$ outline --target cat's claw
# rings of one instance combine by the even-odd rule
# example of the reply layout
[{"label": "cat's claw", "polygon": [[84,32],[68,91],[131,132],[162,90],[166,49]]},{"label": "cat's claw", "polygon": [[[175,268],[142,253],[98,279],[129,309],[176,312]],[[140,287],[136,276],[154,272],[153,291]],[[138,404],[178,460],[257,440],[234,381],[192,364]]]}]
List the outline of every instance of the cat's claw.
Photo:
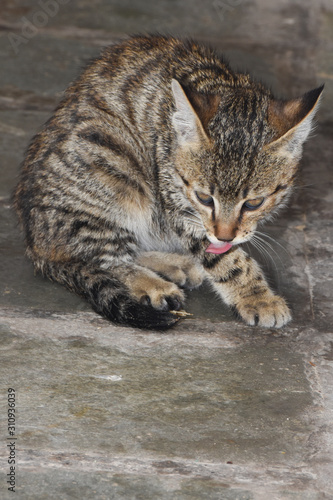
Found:
[{"label": "cat's claw", "polygon": [[254,297],[251,301],[251,297],[237,306],[237,311],[244,321],[249,325],[270,328],[280,328],[286,324],[291,320],[291,313],[284,299],[275,295],[273,295],[258,301],[258,297]]},{"label": "cat's claw", "polygon": [[182,306],[182,302],[180,298],[176,297],[166,297],[166,299],[165,299],[168,305],[169,309],[167,309],[171,312],[172,311],[177,311],[181,310]]}]

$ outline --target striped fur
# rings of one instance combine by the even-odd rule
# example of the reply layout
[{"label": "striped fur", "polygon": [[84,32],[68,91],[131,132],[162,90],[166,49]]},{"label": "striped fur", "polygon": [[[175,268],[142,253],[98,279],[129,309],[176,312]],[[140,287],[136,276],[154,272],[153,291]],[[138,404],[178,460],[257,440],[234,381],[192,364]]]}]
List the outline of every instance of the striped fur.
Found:
[{"label": "striped fur", "polygon": [[[35,137],[28,150],[14,198],[14,204],[26,236],[27,253],[37,269],[52,280],[57,281],[88,300],[96,311],[113,321],[143,328],[168,328],[178,321],[171,311],[183,307],[185,287],[199,286],[204,278],[208,278],[221,298],[237,310],[247,323],[265,326],[283,326],[291,317],[284,301],[270,290],[257,264],[238,246],[251,238],[258,223],[268,217],[286,201],[291,191],[302,149],[322,89],[317,89],[294,101],[277,101],[263,86],[252,81],[248,75],[234,73],[225,62],[210,49],[192,42],[159,36],[138,36],[105,49],[99,58],[92,62],[70,87],[52,117]],[[232,240],[233,247],[225,254],[206,253],[209,244],[220,244]],[[262,207],[248,209],[248,202],[262,199]]]}]

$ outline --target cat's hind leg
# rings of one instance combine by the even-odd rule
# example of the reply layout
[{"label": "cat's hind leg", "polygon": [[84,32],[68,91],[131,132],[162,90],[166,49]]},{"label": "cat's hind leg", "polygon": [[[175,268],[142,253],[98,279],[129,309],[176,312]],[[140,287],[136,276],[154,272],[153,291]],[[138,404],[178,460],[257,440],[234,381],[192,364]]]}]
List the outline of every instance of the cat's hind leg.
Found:
[{"label": "cat's hind leg", "polygon": [[107,269],[102,269],[93,263],[66,262],[62,263],[50,261],[39,267],[45,276],[64,285],[72,291],[85,298],[92,306],[95,311],[114,322],[147,329],[167,329],[174,325],[179,319],[172,311],[181,309],[184,301],[184,295],[177,285],[162,278],[152,271],[133,263],[117,264]]}]

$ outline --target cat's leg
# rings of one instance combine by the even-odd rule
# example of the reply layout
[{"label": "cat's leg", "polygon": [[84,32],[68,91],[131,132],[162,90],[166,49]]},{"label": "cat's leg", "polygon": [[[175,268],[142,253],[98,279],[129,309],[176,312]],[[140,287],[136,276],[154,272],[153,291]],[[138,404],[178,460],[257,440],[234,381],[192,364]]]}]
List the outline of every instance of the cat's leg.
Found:
[{"label": "cat's leg", "polygon": [[155,272],[171,281],[181,287],[190,289],[195,288],[201,285],[205,275],[201,266],[198,266],[195,260],[190,256],[174,253],[152,252],[144,252],[137,258],[137,262],[141,265]]},{"label": "cat's leg", "polygon": [[258,264],[241,249],[236,248],[223,255],[206,254],[203,263],[214,289],[228,305],[235,309],[245,322],[250,325],[256,325],[266,327],[281,327],[291,320],[291,315],[288,307],[284,299],[276,294],[270,289]]},{"label": "cat's leg", "polygon": [[170,311],[181,309],[184,299],[184,294],[176,284],[165,280],[152,271],[132,262],[119,262],[119,259],[115,259],[113,264],[110,258],[109,269],[102,269],[95,260],[88,263],[68,262],[44,262],[43,266],[38,266],[45,276],[64,285],[68,288],[88,300],[96,312],[117,323],[121,323],[141,328],[156,329],[165,329],[174,325],[180,319]]}]

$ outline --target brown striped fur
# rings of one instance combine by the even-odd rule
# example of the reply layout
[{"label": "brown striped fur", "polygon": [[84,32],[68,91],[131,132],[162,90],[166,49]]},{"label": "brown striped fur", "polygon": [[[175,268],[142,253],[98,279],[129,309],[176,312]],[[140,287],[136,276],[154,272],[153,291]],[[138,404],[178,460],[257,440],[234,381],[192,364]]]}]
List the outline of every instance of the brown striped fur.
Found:
[{"label": "brown striped fur", "polygon": [[[159,36],[137,36],[105,49],[99,58],[92,62],[69,88],[53,116],[33,140],[28,151],[13,201],[26,235],[27,253],[39,271],[87,299],[97,311],[113,321],[145,328],[167,328],[177,322],[177,317],[169,311],[181,308],[184,301],[183,288],[199,286],[204,278],[209,280],[221,298],[237,310],[246,323],[280,327],[291,318],[286,302],[270,290],[257,264],[239,246],[252,237],[258,223],[266,219],[286,201],[291,191],[301,153],[322,88],[317,89],[294,101],[278,101],[260,84],[253,82],[248,75],[234,73],[225,62],[210,49],[189,41]],[[234,245],[226,254],[213,254],[205,252],[209,244],[230,241]],[[264,203],[254,209],[248,206],[249,201],[258,204],[262,198]]]}]

